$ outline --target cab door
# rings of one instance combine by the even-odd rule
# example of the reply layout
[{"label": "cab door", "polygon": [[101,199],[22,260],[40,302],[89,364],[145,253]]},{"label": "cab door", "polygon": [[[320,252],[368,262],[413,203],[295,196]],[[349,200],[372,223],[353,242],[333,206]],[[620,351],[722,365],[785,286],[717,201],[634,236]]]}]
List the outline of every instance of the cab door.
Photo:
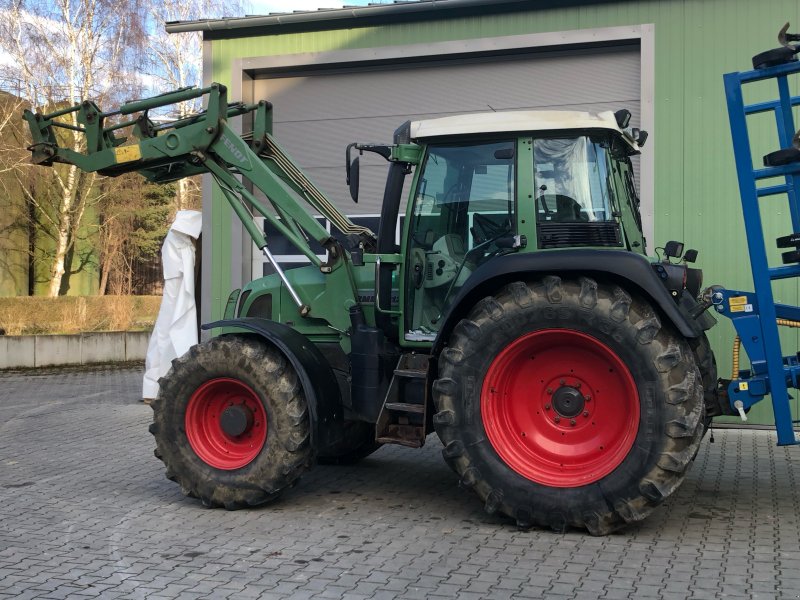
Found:
[{"label": "cab door", "polygon": [[511,139],[489,141],[429,144],[417,178],[406,220],[405,252],[406,260],[401,291],[404,305],[400,339],[410,344],[429,343],[434,340],[440,326],[459,291],[474,270],[491,258],[506,251],[507,247],[496,242],[516,234],[515,200],[516,178],[516,141]]}]

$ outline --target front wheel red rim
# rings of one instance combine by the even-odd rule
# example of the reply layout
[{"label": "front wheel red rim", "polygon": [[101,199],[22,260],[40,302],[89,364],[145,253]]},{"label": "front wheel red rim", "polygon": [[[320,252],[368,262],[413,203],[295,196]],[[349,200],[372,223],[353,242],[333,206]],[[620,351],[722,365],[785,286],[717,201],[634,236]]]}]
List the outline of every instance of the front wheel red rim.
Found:
[{"label": "front wheel red rim", "polygon": [[185,430],[190,446],[201,460],[212,467],[224,470],[233,470],[241,468],[252,462],[261,451],[267,439],[267,415],[261,400],[251,387],[239,380],[230,378],[216,378],[206,382],[196,389],[189,399],[185,417]]},{"label": "front wheel red rim", "polygon": [[638,390],[630,371],[614,351],[595,337],[570,329],[546,329],[520,336],[496,356],[487,370],[481,392],[481,414],[488,439],[500,458],[514,471],[533,482],[554,487],[576,487],[596,482],[614,471],[624,460],[632,448],[639,428],[640,410]]}]

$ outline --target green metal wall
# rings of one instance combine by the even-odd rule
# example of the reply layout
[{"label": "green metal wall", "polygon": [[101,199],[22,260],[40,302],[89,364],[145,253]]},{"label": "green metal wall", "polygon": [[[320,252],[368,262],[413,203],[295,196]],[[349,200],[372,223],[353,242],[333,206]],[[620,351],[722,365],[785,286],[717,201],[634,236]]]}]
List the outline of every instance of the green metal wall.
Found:
[{"label": "green metal wall", "polygon": [[[776,33],[786,20],[800,27],[800,0],[644,0],[476,17],[432,20],[425,22],[211,41],[212,80],[230,84],[232,61],[240,58],[325,51],[640,24],[655,24],[655,127],[645,151],[655,153],[655,241],[662,245],[668,239],[682,240],[700,251],[699,265],[704,269],[706,283],[720,283],[729,288],[752,289],[723,90],[722,73],[750,68],[752,54],[777,46]],[[214,197],[212,273],[227,274],[230,266],[231,213],[222,198]],[[710,334],[722,376],[729,376],[733,328],[724,320]],[[768,240],[791,231],[785,204],[775,197],[764,210]],[[215,277],[212,283],[213,317],[220,317],[229,291],[227,277]],[[758,156],[778,147],[773,124],[754,137]],[[798,303],[798,284],[792,281],[778,283],[776,297],[786,303]],[[750,413],[752,422],[771,422],[771,410],[764,402]],[[786,349],[797,348],[798,334],[786,333]],[[779,264],[778,253],[773,251],[774,263]]]}]

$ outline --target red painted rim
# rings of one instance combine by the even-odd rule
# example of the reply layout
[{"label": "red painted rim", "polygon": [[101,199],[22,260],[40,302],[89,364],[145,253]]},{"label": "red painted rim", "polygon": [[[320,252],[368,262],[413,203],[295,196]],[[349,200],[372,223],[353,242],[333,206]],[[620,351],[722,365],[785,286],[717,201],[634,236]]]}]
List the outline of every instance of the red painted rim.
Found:
[{"label": "red painted rim", "polygon": [[610,348],[592,336],[570,329],[546,329],[521,336],[495,357],[485,376],[481,396],[481,413],[489,441],[506,464],[519,474],[534,482],[555,487],[576,487],[598,481],[619,467],[632,447],[639,427],[640,415],[638,391],[628,368]]},{"label": "red painted rim", "polygon": [[[238,380],[230,378],[217,378],[208,381],[195,390],[188,402],[185,419],[185,430],[190,445],[199,458],[212,467],[224,470],[234,470],[247,466],[261,451],[267,438],[267,416],[263,405],[257,394],[246,384]],[[240,405],[249,415],[247,427],[240,435],[230,436],[221,428],[220,419],[225,408]]]}]

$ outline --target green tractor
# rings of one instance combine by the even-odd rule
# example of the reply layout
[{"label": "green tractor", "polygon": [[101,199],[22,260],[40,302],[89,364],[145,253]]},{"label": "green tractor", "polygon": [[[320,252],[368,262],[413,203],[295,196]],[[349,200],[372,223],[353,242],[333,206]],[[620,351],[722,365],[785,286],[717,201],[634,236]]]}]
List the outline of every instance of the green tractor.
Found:
[{"label": "green tractor", "polygon": [[[702,272],[689,266],[697,255],[670,241],[663,260],[647,259],[631,157],[638,154],[647,134],[629,126],[630,113],[518,112],[463,115],[402,124],[390,145],[352,144],[347,148],[347,177],[354,200],[358,198],[359,158],[352,153],[375,152],[389,161],[378,232],[354,224],[303,173],[271,135],[271,104],[227,104],[225,86],[216,84],[129,103],[107,114],[90,101],[49,115],[25,113],[33,134],[33,161],[45,165],[64,162],[111,176],[135,170],[158,183],[208,172],[276,271],[231,293],[223,319],[205,326],[218,334],[175,361],[153,404],[156,454],[185,493],[209,505],[235,509],[270,502],[318,462],[355,462],[387,443],[420,448],[433,430],[441,438],[445,460],[490,512],[505,514],[521,526],[578,527],[600,535],[642,518],[677,489],[697,452],[710,417],[731,410],[718,400],[716,366],[704,332],[715,323],[701,294]],[[309,266],[283,271],[252,214],[258,214],[309,259]],[[155,125],[147,111],[203,95],[208,109],[187,119]],[[87,140],[85,153],[60,147],[54,130],[71,110]],[[228,118],[250,115],[254,129],[241,137],[228,127]],[[395,238],[405,190],[409,191],[399,246]],[[326,217],[337,231],[324,229],[315,216]],[[117,135],[126,125],[134,129],[130,139]]]}]

